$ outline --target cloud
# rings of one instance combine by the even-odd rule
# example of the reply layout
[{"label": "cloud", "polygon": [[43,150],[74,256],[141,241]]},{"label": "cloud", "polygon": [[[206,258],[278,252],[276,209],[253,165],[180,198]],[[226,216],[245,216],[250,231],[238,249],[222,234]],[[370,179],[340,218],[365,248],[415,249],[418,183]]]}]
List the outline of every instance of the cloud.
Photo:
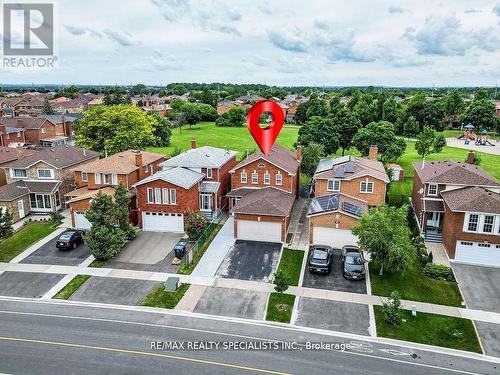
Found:
[{"label": "cloud", "polygon": [[78,36],[83,35],[89,35],[97,37],[102,37],[101,33],[88,27],[80,27],[68,25],[63,25],[70,34]]},{"label": "cloud", "polygon": [[499,18],[500,16],[500,2],[498,3],[497,3],[493,9],[493,13],[495,13]]},{"label": "cloud", "polygon": [[394,5],[390,5],[388,9],[388,12],[391,14],[396,14],[400,13],[411,12],[408,10]]},{"label": "cloud", "polygon": [[104,29],[103,32],[109,39],[121,45],[122,46],[126,46],[126,47],[139,45],[142,43],[141,42],[134,40],[132,36],[128,33],[123,33],[109,29]]},{"label": "cloud", "polygon": [[464,13],[469,14],[481,13],[483,11],[479,9],[468,9],[464,11]]},{"label": "cloud", "polygon": [[298,27],[292,27],[284,29],[280,28],[279,30],[276,29],[267,31],[268,38],[271,43],[278,48],[286,51],[295,52],[306,52],[307,48],[303,33]]}]

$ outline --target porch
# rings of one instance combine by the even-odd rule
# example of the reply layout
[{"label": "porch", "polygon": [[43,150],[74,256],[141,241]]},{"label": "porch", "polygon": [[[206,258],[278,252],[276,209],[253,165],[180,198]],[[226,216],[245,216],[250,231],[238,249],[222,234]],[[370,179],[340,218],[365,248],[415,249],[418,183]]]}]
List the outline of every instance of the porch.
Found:
[{"label": "porch", "polygon": [[51,212],[58,211],[62,208],[61,198],[59,188],[61,183],[57,181],[46,182],[38,181],[25,181],[29,191],[30,213],[35,214],[47,214]]},{"label": "porch", "polygon": [[426,199],[424,202],[424,208],[422,224],[422,229],[424,233],[424,237],[426,241],[431,242],[442,243],[442,223],[444,215],[444,206],[442,200],[435,200]]}]

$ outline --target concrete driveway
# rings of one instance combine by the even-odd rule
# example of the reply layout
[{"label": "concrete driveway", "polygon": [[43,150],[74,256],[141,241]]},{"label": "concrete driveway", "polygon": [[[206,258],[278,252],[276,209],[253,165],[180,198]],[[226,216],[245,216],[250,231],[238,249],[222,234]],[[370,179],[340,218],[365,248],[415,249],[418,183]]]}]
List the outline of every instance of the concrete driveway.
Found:
[{"label": "concrete driveway", "polygon": [[[468,307],[474,309],[489,311],[500,313],[500,269],[496,268],[462,264],[452,262],[451,264],[460,287]],[[486,355],[500,356],[500,348],[498,344],[500,341],[500,325],[483,322],[475,322],[476,327]]]},{"label": "concrete driveway", "polygon": [[90,277],[69,299],[75,301],[127,305],[135,305],[154,288],[160,283],[151,281],[118,278]]},{"label": "concrete driveway", "polygon": [[217,275],[226,278],[233,278],[237,279],[268,282],[272,280],[272,275],[276,269],[281,251],[282,243],[277,243],[254,241],[249,241],[237,240],[233,247],[225,258],[218,270]]},{"label": "concrete driveway", "polygon": [[339,249],[333,249],[333,263],[331,272],[329,275],[310,273],[306,266],[304,273],[303,283],[302,286],[307,287],[321,289],[333,290],[347,292],[366,294],[367,292],[366,280],[349,280],[343,277],[343,272],[341,250]]},{"label": "concrete driveway", "polygon": [[236,317],[259,320],[265,319],[266,307],[268,294],[264,292],[258,292],[246,290],[241,290],[228,288],[212,287],[208,287],[199,300],[193,312],[212,315]]},{"label": "concrete driveway", "polygon": [[184,236],[180,233],[148,232],[140,231],[135,239],[129,242],[125,248],[114,258],[106,263],[106,267],[151,271],[176,272],[178,267],[172,266],[170,262],[174,259],[173,246]]},{"label": "concrete driveway", "polygon": [[369,335],[369,311],[366,305],[317,299],[301,297],[299,300],[297,318],[295,322],[296,325],[316,328],[363,335]]},{"label": "concrete driveway", "polygon": [[54,274],[36,273],[14,272],[7,271],[0,274],[0,295],[5,296],[33,298],[40,298],[62,279],[66,275]]}]

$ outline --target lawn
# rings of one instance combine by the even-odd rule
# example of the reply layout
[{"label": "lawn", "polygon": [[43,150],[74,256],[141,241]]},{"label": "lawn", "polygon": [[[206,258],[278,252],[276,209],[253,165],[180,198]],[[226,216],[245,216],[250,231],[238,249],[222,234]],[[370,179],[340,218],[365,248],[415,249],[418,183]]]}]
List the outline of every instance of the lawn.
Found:
[{"label": "lawn", "polygon": [[280,322],[285,323],[289,323],[291,319],[292,312],[295,299],[296,296],[284,293],[282,294],[274,292],[270,294],[267,309],[266,320]]},{"label": "lawn", "polygon": [[466,319],[418,312],[414,318],[409,310],[404,310],[403,317],[406,321],[399,326],[394,326],[390,325],[385,321],[383,311],[381,306],[374,306],[375,317],[377,329],[377,335],[394,339],[409,341],[425,344],[450,348],[460,350],[482,353],[480,345],[472,322]]},{"label": "lawn", "polygon": [[142,299],[139,303],[139,305],[145,306],[165,308],[168,309],[173,309],[182,298],[187,290],[191,284],[182,284],[175,292],[171,292],[165,291],[164,284],[162,283],[156,287],[153,291]]},{"label": "lawn", "polygon": [[77,275],[62,289],[54,296],[54,298],[59,299],[69,299],[81,286],[82,285],[92,276],[88,275]]},{"label": "lawn", "polygon": [[0,262],[9,262],[14,258],[25,250],[30,246],[48,235],[57,229],[58,222],[57,224],[52,221],[38,221],[36,222],[31,222],[19,230],[12,236],[0,242]]},{"label": "lawn", "polygon": [[302,265],[304,255],[304,251],[300,250],[296,250],[285,248],[284,247],[283,252],[278,268],[278,270],[283,271],[286,276],[288,277],[290,285],[297,286],[299,282]]},{"label": "lawn", "polygon": [[408,203],[408,198],[412,195],[413,180],[411,177],[407,177],[402,181],[395,181],[391,182],[389,186],[387,202],[389,205],[399,207],[404,203]]},{"label": "lawn", "polygon": [[208,247],[222,227],[222,225],[216,225],[213,231],[205,241],[198,251],[194,256],[191,263],[187,266],[184,260],[183,263],[176,273],[188,275],[191,274],[194,269],[204,254]]},{"label": "lawn", "polygon": [[96,268],[101,268],[107,263],[107,259],[101,260],[99,259],[95,259],[89,266],[89,267]]}]

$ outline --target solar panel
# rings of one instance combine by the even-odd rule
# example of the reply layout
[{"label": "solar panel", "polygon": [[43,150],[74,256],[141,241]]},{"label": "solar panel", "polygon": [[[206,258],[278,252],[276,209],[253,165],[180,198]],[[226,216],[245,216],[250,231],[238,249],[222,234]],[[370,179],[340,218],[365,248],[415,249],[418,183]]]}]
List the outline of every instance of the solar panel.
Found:
[{"label": "solar panel", "polygon": [[332,211],[338,209],[338,194],[333,195],[325,196],[314,198],[311,202],[309,207],[308,214],[314,214],[319,212]]},{"label": "solar panel", "polygon": [[344,177],[344,168],[342,167],[340,167],[335,170],[335,177],[340,178]]},{"label": "solar panel", "polygon": [[347,163],[346,163],[344,167],[344,171],[347,173],[353,173],[354,171],[354,167],[353,163],[349,163],[351,162]]},{"label": "solar panel", "polygon": [[348,202],[343,202],[342,205],[342,210],[346,212],[354,215],[359,217],[362,216],[362,211],[361,207],[355,205]]}]

